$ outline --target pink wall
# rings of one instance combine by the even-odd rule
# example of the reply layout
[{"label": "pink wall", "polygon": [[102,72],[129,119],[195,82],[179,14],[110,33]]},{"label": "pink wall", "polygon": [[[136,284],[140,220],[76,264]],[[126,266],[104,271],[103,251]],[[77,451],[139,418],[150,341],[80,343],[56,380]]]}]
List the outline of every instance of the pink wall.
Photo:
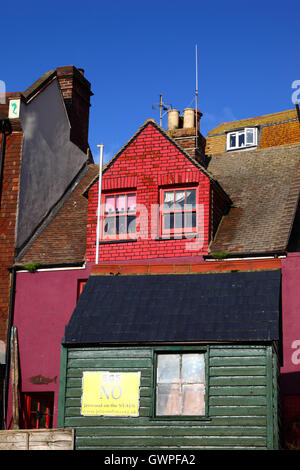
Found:
[{"label": "pink wall", "polygon": [[[70,269],[46,271],[40,271],[35,273],[23,272],[18,272],[16,278],[16,285],[15,308],[13,325],[17,327],[19,344],[21,387],[21,392],[54,392],[55,396],[54,400],[53,427],[57,427],[57,419],[59,384],[61,343],[64,333],[64,329],[70,318],[76,305],[78,281],[88,278],[91,266],[90,264],[84,269]],[[49,383],[33,384],[32,377],[42,376],[44,381],[50,379]],[[9,403],[7,424],[11,428],[11,393]]]},{"label": "pink wall", "polygon": [[284,394],[296,395],[300,395],[300,253],[292,253],[282,260],[282,320],[283,342],[283,366],[281,370],[282,376],[282,384]]}]

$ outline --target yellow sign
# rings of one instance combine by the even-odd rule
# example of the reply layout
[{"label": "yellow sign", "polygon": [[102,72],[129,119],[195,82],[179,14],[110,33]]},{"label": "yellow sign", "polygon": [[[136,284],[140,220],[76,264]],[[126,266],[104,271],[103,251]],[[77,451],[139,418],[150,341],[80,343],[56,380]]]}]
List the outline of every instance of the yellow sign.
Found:
[{"label": "yellow sign", "polygon": [[83,373],[81,407],[81,414],[87,416],[139,416],[139,399],[140,377],[140,372],[129,372],[119,373],[103,371],[95,372],[87,371]]}]

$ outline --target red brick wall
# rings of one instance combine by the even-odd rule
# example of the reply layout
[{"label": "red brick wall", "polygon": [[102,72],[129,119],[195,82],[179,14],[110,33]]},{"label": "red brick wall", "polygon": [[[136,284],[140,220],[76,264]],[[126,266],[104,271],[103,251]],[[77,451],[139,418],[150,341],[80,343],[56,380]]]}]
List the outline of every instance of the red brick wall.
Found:
[{"label": "red brick wall", "polygon": [[[142,237],[136,241],[108,243],[101,242],[99,250],[99,261],[117,261],[169,257],[191,256],[207,253],[209,236],[210,179],[179,151],[150,121],[131,143],[126,147],[115,161],[103,174],[102,190],[104,194],[115,189],[136,189],[137,198],[136,202],[145,206],[147,210],[146,219],[146,229],[140,232]],[[187,239],[159,240],[155,239],[159,234],[159,228],[157,223],[151,223],[151,205],[159,205],[159,187],[175,187],[181,184],[199,185],[198,198],[197,204],[202,205],[203,215],[200,231],[203,235],[203,239],[191,241]],[[89,203],[87,227],[87,260],[95,263],[98,190],[98,182],[96,182],[89,191]]]},{"label": "red brick wall", "polygon": [[15,228],[16,222],[18,198],[20,169],[20,160],[22,145],[22,140],[23,134],[20,132],[15,132],[6,137],[6,146],[4,158],[0,218],[0,340],[6,342],[8,313],[9,309],[10,289],[10,272],[7,270],[13,265],[14,261]]}]

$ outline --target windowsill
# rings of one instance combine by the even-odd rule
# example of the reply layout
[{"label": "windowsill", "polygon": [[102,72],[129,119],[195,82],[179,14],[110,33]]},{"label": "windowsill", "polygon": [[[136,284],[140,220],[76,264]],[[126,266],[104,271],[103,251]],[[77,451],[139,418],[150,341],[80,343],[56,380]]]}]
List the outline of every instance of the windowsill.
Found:
[{"label": "windowsill", "polygon": [[185,235],[178,235],[172,234],[172,235],[156,237],[155,240],[155,241],[159,241],[174,240],[187,239],[192,240],[198,238],[198,236],[197,234]]},{"label": "windowsill", "polygon": [[[99,245],[112,244],[121,243],[125,243],[136,242],[137,240],[138,239],[133,239],[129,238],[131,239],[124,239],[106,240],[101,240],[99,241]],[[96,246],[96,241],[95,244]]]},{"label": "windowsill", "polygon": [[255,149],[259,146],[256,144],[254,145],[249,146],[234,148],[230,149],[226,149],[226,151],[227,153],[232,152],[237,152],[251,150]]}]

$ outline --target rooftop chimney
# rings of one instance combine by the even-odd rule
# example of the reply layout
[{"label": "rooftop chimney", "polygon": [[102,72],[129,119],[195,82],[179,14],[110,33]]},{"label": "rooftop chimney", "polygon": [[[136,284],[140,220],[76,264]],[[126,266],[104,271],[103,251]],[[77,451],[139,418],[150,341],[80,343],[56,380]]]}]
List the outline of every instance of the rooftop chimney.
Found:
[{"label": "rooftop chimney", "polygon": [[197,110],[197,119],[196,116],[195,108],[185,108],[182,117],[178,110],[172,109],[168,111],[168,133],[186,153],[203,165],[205,165],[205,139],[200,132],[200,120],[202,116],[201,112]]},{"label": "rooftop chimney", "polygon": [[90,98],[92,95],[90,82],[84,77],[84,70],[71,66],[63,66],[65,67],[60,67],[56,70],[59,83],[66,107],[71,127],[70,136],[70,140],[80,148],[84,153],[88,152],[89,111],[90,105]]}]

